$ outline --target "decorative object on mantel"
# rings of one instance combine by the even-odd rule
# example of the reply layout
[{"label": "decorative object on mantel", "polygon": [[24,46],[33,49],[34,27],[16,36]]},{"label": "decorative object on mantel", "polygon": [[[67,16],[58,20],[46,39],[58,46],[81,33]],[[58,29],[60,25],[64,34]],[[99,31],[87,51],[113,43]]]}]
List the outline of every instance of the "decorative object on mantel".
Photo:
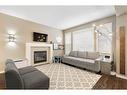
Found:
[{"label": "decorative object on mantel", "polygon": [[60,44],[62,43],[62,38],[59,36],[56,37],[56,41],[57,42],[53,43],[53,50],[63,50],[64,49],[64,45]]},{"label": "decorative object on mantel", "polygon": [[53,42],[51,41],[48,43],[53,44]]},{"label": "decorative object on mantel", "polygon": [[55,43],[53,43],[53,50],[64,50],[64,45],[59,44]]},{"label": "decorative object on mantel", "polygon": [[33,41],[38,42],[47,42],[47,39],[48,35],[46,34],[41,33],[33,32]]},{"label": "decorative object on mantel", "polygon": [[64,50],[64,45],[58,45],[58,49],[60,50]]},{"label": "decorative object on mantel", "polygon": [[58,50],[59,48],[58,49],[58,44],[57,43],[53,43],[53,50]]}]

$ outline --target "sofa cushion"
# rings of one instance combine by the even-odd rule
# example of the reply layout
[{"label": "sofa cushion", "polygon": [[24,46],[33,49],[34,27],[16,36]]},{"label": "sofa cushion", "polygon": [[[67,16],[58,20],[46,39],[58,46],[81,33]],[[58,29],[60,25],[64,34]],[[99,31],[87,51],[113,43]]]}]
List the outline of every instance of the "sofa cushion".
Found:
[{"label": "sofa cushion", "polygon": [[79,52],[76,51],[71,51],[69,55],[70,56],[77,57],[77,53]]},{"label": "sofa cushion", "polygon": [[5,75],[6,81],[6,85],[8,89],[15,88],[16,89],[25,87],[24,86],[23,81],[21,76],[17,68],[14,63],[11,59],[8,59],[6,62]]},{"label": "sofa cushion", "polygon": [[98,58],[99,56],[99,52],[88,52],[87,55],[88,60],[89,59],[93,59],[94,60]]},{"label": "sofa cushion", "polygon": [[89,59],[80,58],[72,57],[65,57],[71,60],[76,60],[80,62],[80,61],[90,63],[95,63],[95,60]]},{"label": "sofa cushion", "polygon": [[34,71],[38,70],[37,69],[31,66],[27,66],[29,67],[20,68],[19,71],[21,75]]},{"label": "sofa cushion", "polygon": [[[42,89],[40,88],[47,89],[49,86],[49,78],[44,74],[40,71],[32,71],[34,72],[27,73],[23,75],[22,76],[24,83],[25,89],[37,89],[35,88],[40,89],[38,88]],[[36,76],[36,77],[33,76],[37,75]]]},{"label": "sofa cushion", "polygon": [[87,56],[87,52],[84,52],[78,51],[77,57],[82,58],[86,58]]}]

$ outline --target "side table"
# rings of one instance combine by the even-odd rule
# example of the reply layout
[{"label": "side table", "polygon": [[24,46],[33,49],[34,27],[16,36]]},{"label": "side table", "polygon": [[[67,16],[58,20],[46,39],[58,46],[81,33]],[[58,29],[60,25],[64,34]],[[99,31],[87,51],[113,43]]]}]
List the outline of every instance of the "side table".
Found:
[{"label": "side table", "polygon": [[61,63],[62,61],[62,56],[54,56],[53,59],[53,63]]},{"label": "side table", "polygon": [[112,61],[108,59],[104,59],[106,60],[102,60],[100,65],[101,69],[101,73],[103,74],[107,74],[110,75],[111,69],[111,63]]}]

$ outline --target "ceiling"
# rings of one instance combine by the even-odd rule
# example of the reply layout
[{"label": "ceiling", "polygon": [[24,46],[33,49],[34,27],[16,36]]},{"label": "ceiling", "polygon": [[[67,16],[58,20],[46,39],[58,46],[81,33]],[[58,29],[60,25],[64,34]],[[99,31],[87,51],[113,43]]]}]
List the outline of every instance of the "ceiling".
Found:
[{"label": "ceiling", "polygon": [[10,15],[18,17],[23,19],[28,20],[45,25],[62,30],[64,30],[71,27],[85,23],[95,20],[110,16],[115,14],[115,10],[114,6],[0,6],[0,12]]},{"label": "ceiling", "polygon": [[127,13],[127,6],[115,6],[116,14],[118,16],[122,15],[123,14]]}]

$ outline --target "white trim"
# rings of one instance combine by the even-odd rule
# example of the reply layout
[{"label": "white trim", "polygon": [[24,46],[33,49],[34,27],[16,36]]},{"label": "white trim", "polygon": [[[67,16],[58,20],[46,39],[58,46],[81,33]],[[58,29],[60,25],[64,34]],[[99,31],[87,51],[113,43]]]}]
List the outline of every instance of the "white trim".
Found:
[{"label": "white trim", "polygon": [[109,73],[114,76],[115,74],[116,76],[116,72],[112,71]]},{"label": "white trim", "polygon": [[118,77],[123,79],[127,79],[127,76],[116,73],[116,77]]},{"label": "white trim", "polygon": [[5,71],[0,71],[0,74],[5,73]]}]

